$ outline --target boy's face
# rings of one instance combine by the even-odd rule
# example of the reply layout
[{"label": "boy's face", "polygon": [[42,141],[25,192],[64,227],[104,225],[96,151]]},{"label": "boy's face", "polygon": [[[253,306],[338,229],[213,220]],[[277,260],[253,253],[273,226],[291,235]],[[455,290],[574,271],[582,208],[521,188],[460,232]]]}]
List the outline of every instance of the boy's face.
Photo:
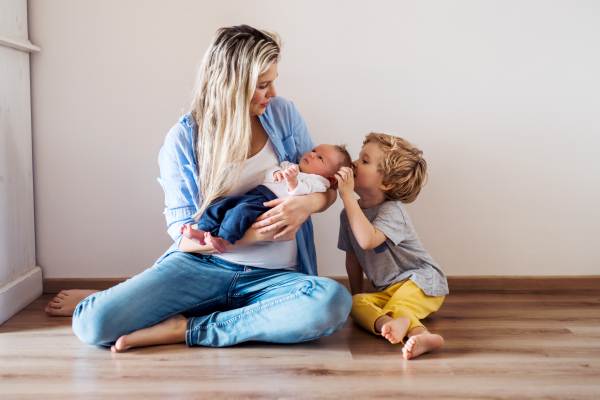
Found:
[{"label": "boy's face", "polygon": [[337,167],[340,161],[340,153],[331,145],[323,144],[316,147],[311,151],[303,155],[299,163],[300,172],[319,175],[328,178],[332,177],[337,171]]},{"label": "boy's face", "polygon": [[378,170],[378,166],[383,156],[380,148],[378,142],[369,142],[361,149],[358,160],[353,162],[354,168],[354,189],[357,194],[361,195],[361,192],[366,193],[372,193],[379,190],[384,190],[381,188],[384,175]]}]

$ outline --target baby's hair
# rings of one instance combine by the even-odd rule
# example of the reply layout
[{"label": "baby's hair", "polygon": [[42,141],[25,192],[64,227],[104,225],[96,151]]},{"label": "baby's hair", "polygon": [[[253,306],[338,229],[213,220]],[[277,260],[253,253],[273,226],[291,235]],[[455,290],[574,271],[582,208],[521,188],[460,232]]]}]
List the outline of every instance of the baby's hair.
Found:
[{"label": "baby's hair", "polygon": [[[342,159],[341,160],[338,164],[335,173],[336,173],[343,167],[353,168],[352,167],[352,160],[351,156],[347,150],[346,145],[342,144],[343,145],[333,145],[336,151],[341,154]],[[333,189],[337,189],[338,185],[337,182],[330,187]]]},{"label": "baby's hair", "polygon": [[385,185],[394,184],[392,188],[384,192],[385,197],[389,200],[399,200],[405,203],[410,203],[414,201],[419,194],[422,187],[426,184],[428,179],[427,168],[427,164],[423,156],[423,152],[404,139],[390,135],[372,132],[366,136],[363,146],[370,142],[374,142],[378,143],[383,155],[382,159],[377,169],[382,172],[384,176],[382,183]]},{"label": "baby's hair", "polygon": [[338,164],[336,173],[343,167],[347,167],[352,168],[352,160],[351,156],[347,150],[346,145],[342,144],[344,145],[334,145],[336,151],[340,153],[342,157],[342,159]]}]

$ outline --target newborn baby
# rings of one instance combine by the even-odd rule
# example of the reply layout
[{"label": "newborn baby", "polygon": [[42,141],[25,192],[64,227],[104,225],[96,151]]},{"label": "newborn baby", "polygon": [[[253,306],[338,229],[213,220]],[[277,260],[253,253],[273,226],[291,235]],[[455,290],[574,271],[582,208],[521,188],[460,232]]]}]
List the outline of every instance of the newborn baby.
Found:
[{"label": "newborn baby", "polygon": [[298,165],[285,161],[278,166],[267,169],[264,182],[244,195],[219,198],[207,208],[198,221],[197,229],[193,229],[190,224],[181,227],[181,233],[189,239],[201,245],[208,245],[220,253],[226,252],[228,246],[241,239],[258,217],[269,209],[262,204],[281,196],[302,195],[319,192],[324,192],[331,186],[337,183],[334,175],[343,167],[352,167],[351,157],[344,146],[324,144],[316,147],[311,151],[303,155]]}]

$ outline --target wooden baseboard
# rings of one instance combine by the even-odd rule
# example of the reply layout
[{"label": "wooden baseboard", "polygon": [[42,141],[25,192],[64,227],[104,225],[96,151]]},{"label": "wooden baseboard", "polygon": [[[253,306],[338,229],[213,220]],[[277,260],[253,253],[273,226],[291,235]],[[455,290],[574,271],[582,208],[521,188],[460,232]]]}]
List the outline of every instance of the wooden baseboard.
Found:
[{"label": "wooden baseboard", "polygon": [[84,289],[105,290],[125,281],[130,278],[43,278],[43,289],[44,293],[58,293],[64,289]]},{"label": "wooden baseboard", "polygon": [[[567,292],[600,292],[600,275],[592,276],[451,276],[447,277],[450,292],[464,291],[485,292],[522,293]],[[341,283],[349,289],[349,282],[347,277],[330,277]],[[368,280],[365,277],[365,292],[374,292],[375,290]]]},{"label": "wooden baseboard", "polygon": [[[519,293],[566,292],[592,292],[600,291],[600,275],[592,276],[448,276],[448,283],[451,292],[460,291],[473,291]],[[129,278],[43,278],[43,293],[57,293],[64,289],[86,289],[105,290],[124,281]],[[328,277],[339,282],[349,289],[348,277],[333,276]],[[374,292],[375,290],[369,281],[365,278],[365,292]]]}]

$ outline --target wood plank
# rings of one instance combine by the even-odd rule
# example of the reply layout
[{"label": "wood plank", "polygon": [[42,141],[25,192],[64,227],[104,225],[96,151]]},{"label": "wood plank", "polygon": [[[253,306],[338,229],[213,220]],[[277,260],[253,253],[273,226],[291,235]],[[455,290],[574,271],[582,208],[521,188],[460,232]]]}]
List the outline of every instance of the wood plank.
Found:
[{"label": "wood plank", "polygon": [[54,295],[45,294],[0,326],[0,376],[3,397],[64,399],[77,398],[203,398],[310,399],[423,397],[452,399],[481,398],[507,399],[516,398],[562,398],[595,399],[600,397],[600,296],[584,292],[573,294],[506,294],[494,292],[458,292],[448,296],[439,311],[423,322],[431,331],[442,334],[447,342],[442,349],[410,361],[401,358],[402,345],[392,345],[384,339],[365,331],[349,319],[339,332],[310,342],[289,345],[262,343],[246,343],[226,348],[188,348],[184,344],[143,348],[118,354],[79,342],[72,332],[70,318],[50,318],[43,313],[43,308]]}]

